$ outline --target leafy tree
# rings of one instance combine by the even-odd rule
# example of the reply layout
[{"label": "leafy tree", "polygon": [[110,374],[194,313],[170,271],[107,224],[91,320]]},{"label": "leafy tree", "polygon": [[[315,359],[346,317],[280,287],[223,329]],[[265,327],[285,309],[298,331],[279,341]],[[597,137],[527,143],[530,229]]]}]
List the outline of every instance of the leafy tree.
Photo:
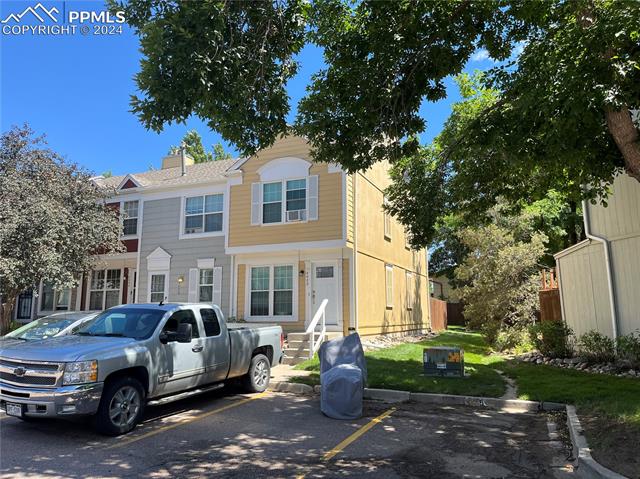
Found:
[{"label": "leafy tree", "polygon": [[[182,2],[166,0],[111,1],[113,8],[124,8],[128,21],[140,36],[143,59],[136,80],[143,97],[132,98],[133,109],[145,125],[158,131],[167,123],[198,115],[246,154],[271,144],[279,134],[289,131],[285,120],[290,108],[285,86],[299,68],[295,57],[307,42],[322,47],[326,66],[313,77],[306,96],[301,99],[294,128],[310,140],[315,160],[338,162],[351,171],[364,169],[383,158],[400,164],[415,156],[423,163],[430,179],[412,181],[432,185],[450,183],[447,192],[456,191],[477,214],[483,214],[500,196],[514,202],[524,197],[529,202],[542,199],[552,189],[572,202],[604,196],[617,170],[624,166],[629,174],[640,179],[640,149],[637,123],[633,124],[629,110],[639,109],[640,87],[640,2],[600,0],[551,1],[493,0],[481,2],[440,0],[405,1],[287,0],[272,2]],[[446,96],[444,78],[460,73],[473,53],[483,47],[494,60],[507,61],[517,47],[523,49],[517,60],[487,73],[482,108],[467,118],[461,115],[458,127],[436,147],[424,152],[414,137],[427,127],[418,110],[424,101],[438,101]],[[419,244],[427,244],[435,228],[417,211],[402,218]],[[438,165],[435,155],[457,156],[460,166],[453,175],[449,165]],[[441,204],[428,216],[439,218],[446,205]],[[428,208],[435,202],[421,203]]]},{"label": "leafy tree", "polygon": [[[224,147],[219,143],[213,144],[213,151],[207,151],[202,144],[202,138],[196,130],[190,130],[183,136],[182,143],[184,144],[186,153],[192,157],[196,163],[200,163],[213,161],[232,159],[232,155],[224,151]],[[180,146],[171,146],[169,149],[169,154],[176,154],[180,151]]]},{"label": "leafy tree", "polygon": [[94,264],[96,251],[104,252],[121,251],[120,235],[121,225],[114,212],[105,207],[104,200],[110,192],[98,190],[90,181],[91,175],[74,164],[65,163],[60,156],[48,149],[43,139],[34,137],[32,130],[26,126],[21,128],[15,127],[0,137],[0,289],[2,297],[0,312],[0,335],[7,331],[10,321],[10,315],[18,295],[26,289],[37,286],[41,280],[53,283],[55,287],[69,287],[77,285],[78,275],[91,269]]},{"label": "leafy tree", "polygon": [[459,297],[464,304],[464,313],[471,327],[481,330],[489,342],[494,343],[502,329],[513,327],[523,328],[533,323],[538,306],[538,262],[544,253],[546,238],[543,234],[530,230],[527,220],[521,217],[506,217],[503,225],[494,223],[476,228],[465,228],[458,233],[459,239],[470,252],[462,263],[457,267],[455,275],[458,282],[464,285],[457,290]]},{"label": "leafy tree", "polygon": [[[499,161],[506,153],[495,154],[494,150],[481,143],[470,144],[463,148],[459,146],[466,136],[468,130],[485,111],[497,103],[500,97],[497,91],[484,86],[484,74],[478,72],[472,75],[463,74],[455,78],[463,100],[452,105],[452,112],[441,132],[428,147],[418,148],[416,154],[404,157],[393,166],[391,173],[393,182],[387,190],[388,210],[408,227],[415,246],[430,246],[432,250],[432,270],[446,273],[452,280],[453,269],[466,256],[466,250],[457,238],[456,232],[467,226],[482,226],[491,222],[487,212],[498,205],[503,215],[526,215],[533,226],[548,236],[546,263],[553,264],[552,254],[576,242],[581,233],[581,220],[577,205],[582,194],[580,185],[567,181],[566,174],[558,178],[545,191],[535,192],[528,189],[527,177],[517,181],[518,188],[485,188],[489,181],[498,182],[511,173],[494,168],[491,163]],[[486,168],[491,168],[492,178],[483,183],[478,180],[487,176]],[[490,155],[492,160],[485,160]]]}]

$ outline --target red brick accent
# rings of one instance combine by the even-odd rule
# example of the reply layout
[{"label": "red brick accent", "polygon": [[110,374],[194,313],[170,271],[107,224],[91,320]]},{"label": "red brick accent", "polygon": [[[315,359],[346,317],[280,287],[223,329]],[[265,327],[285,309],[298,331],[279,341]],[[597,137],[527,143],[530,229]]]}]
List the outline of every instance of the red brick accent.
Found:
[{"label": "red brick accent", "polygon": [[138,239],[127,239],[122,241],[122,242],[125,247],[127,252],[137,252],[138,250]]},{"label": "red brick accent", "polygon": [[123,282],[122,299],[121,303],[124,304],[128,304],[128,294],[129,268],[124,268],[123,271]]}]

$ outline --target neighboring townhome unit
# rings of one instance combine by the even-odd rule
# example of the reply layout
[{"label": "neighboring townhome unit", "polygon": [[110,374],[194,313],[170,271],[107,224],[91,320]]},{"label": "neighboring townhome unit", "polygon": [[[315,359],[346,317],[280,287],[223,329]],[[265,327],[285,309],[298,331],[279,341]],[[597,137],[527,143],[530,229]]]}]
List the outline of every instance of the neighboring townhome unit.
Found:
[{"label": "neighboring townhome unit", "polygon": [[[328,331],[339,334],[356,331],[363,335],[398,333],[423,330],[429,327],[427,258],[425,250],[411,251],[402,225],[383,212],[384,189],[389,183],[388,164],[379,164],[362,174],[346,174],[338,165],[313,163],[308,143],[302,137],[289,136],[280,139],[272,146],[236,163],[229,171],[230,207],[226,252],[234,258],[232,315],[247,322],[278,323],[289,333],[304,333],[326,298],[325,317]],[[305,335],[291,336],[299,340]]]}]

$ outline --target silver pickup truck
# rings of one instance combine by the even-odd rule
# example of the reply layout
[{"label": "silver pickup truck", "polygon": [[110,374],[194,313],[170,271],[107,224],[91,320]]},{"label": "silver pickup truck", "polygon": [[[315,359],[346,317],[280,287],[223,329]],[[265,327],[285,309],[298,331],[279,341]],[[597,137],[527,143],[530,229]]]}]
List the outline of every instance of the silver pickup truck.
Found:
[{"label": "silver pickup truck", "polygon": [[221,387],[231,378],[239,378],[249,392],[262,392],[268,387],[271,366],[282,360],[283,333],[280,326],[249,328],[228,326],[219,308],[205,304],[154,304],[121,305],[103,312],[89,325],[81,329],[74,335],[8,346],[0,349],[0,406],[7,414],[27,420],[40,417],[61,417],[93,415],[96,428],[103,434],[116,435],[130,432],[142,417],[145,405],[159,404]]}]

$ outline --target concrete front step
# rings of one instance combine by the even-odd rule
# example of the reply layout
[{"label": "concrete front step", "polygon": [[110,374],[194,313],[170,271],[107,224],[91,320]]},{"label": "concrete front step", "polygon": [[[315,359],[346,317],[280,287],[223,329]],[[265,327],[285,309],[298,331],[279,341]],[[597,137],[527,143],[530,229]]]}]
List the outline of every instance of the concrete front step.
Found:
[{"label": "concrete front step", "polygon": [[308,355],[306,356],[294,357],[285,355],[283,358],[283,364],[288,365],[296,365],[301,363],[309,359]]}]

